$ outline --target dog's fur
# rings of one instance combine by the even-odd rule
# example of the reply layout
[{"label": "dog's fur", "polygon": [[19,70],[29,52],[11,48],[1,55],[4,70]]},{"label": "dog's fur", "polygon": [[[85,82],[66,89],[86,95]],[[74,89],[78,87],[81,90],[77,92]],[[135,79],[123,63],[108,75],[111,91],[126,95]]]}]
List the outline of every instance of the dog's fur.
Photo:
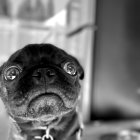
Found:
[{"label": "dog's fur", "polygon": [[4,103],[7,110],[8,114],[15,122],[20,133],[22,137],[28,140],[32,140],[36,136],[41,136],[41,137],[45,134],[45,130],[40,129],[47,126],[50,130],[50,134],[53,136],[54,140],[76,139],[76,132],[80,130],[80,125],[78,117],[78,113],[76,111],[79,95],[80,97],[80,87],[79,80],[82,80],[84,77],[84,73],[83,69],[79,63],[75,58],[68,54],[64,51],[50,44],[30,44],[21,49],[16,52],[1,66],[0,71],[0,96]]}]

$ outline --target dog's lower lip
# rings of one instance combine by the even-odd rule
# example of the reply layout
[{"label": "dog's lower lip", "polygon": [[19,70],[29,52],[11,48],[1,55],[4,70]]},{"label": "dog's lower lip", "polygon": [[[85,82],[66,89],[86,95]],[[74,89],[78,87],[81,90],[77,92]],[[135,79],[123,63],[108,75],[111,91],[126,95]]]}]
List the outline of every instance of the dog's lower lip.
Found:
[{"label": "dog's lower lip", "polygon": [[63,100],[59,94],[52,92],[43,92],[45,93],[41,93],[31,99],[29,102],[33,102],[32,101],[37,99],[38,98],[42,96],[51,96],[49,95],[54,96],[55,96],[59,97],[62,101],[63,103]]},{"label": "dog's lower lip", "polygon": [[63,100],[60,96],[54,93],[43,93],[41,94],[40,94],[32,99],[29,103],[28,106],[28,111],[29,115],[33,116],[34,117],[38,117],[38,116],[40,117],[44,115],[51,114],[55,114],[62,110],[66,109],[65,108]]}]

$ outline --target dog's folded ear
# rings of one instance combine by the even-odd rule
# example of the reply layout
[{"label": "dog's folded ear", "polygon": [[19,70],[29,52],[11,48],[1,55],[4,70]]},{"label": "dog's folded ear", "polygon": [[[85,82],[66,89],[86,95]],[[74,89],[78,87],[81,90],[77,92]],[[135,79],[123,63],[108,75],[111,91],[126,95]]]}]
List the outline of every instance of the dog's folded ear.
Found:
[{"label": "dog's folded ear", "polygon": [[[4,65],[5,64],[1,65],[0,66],[0,79],[1,79],[2,72]],[[2,81],[0,81],[0,82],[1,82]]]},{"label": "dog's folded ear", "polygon": [[80,80],[83,80],[84,78],[84,69],[83,68],[77,59],[73,57],[73,58],[76,62],[78,66],[77,70],[79,75]]},{"label": "dog's folded ear", "polygon": [[78,69],[79,77],[82,81],[84,78],[84,71],[81,65],[79,65]]},{"label": "dog's folded ear", "polygon": [[[0,65],[0,80],[1,80],[2,72],[5,66],[5,63],[4,63]],[[0,81],[0,82],[1,82],[2,81]]]}]

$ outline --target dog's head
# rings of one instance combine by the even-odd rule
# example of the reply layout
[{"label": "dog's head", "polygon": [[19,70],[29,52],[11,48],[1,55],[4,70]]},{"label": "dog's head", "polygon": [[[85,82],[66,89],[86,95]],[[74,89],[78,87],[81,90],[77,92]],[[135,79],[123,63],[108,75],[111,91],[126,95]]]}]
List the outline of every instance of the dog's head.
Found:
[{"label": "dog's head", "polygon": [[62,116],[70,112],[75,109],[79,95],[80,88],[79,79],[83,79],[84,73],[82,68],[77,60],[73,57],[62,50],[50,44],[32,44],[26,46],[22,49],[21,49],[16,52],[9,58],[7,62],[2,65],[0,69],[0,94],[7,109],[9,114],[16,120],[33,121],[47,121],[55,119],[57,117]]}]

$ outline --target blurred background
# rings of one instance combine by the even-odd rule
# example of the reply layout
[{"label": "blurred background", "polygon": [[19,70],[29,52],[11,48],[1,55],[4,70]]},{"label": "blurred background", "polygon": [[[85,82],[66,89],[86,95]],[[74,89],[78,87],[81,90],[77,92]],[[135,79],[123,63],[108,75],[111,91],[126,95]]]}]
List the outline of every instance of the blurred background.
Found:
[{"label": "blurred background", "polygon": [[[85,71],[85,78],[82,83],[82,101],[80,105],[80,110],[86,127],[85,131],[84,138],[89,140],[94,138],[96,140],[125,140],[129,135],[129,140],[140,140],[140,121],[139,123],[140,115],[140,41],[140,0],[60,0],[62,1],[54,0],[0,0],[0,64],[7,60],[10,55],[17,50],[30,43],[51,43],[65,50],[77,58],[82,65]],[[4,111],[2,102],[1,102],[0,116],[5,119]],[[4,133],[5,129],[1,129],[0,133]],[[135,133],[128,132],[127,130],[135,131]],[[3,119],[0,119],[0,123],[2,125]],[[120,138],[120,132],[124,137]]]}]

